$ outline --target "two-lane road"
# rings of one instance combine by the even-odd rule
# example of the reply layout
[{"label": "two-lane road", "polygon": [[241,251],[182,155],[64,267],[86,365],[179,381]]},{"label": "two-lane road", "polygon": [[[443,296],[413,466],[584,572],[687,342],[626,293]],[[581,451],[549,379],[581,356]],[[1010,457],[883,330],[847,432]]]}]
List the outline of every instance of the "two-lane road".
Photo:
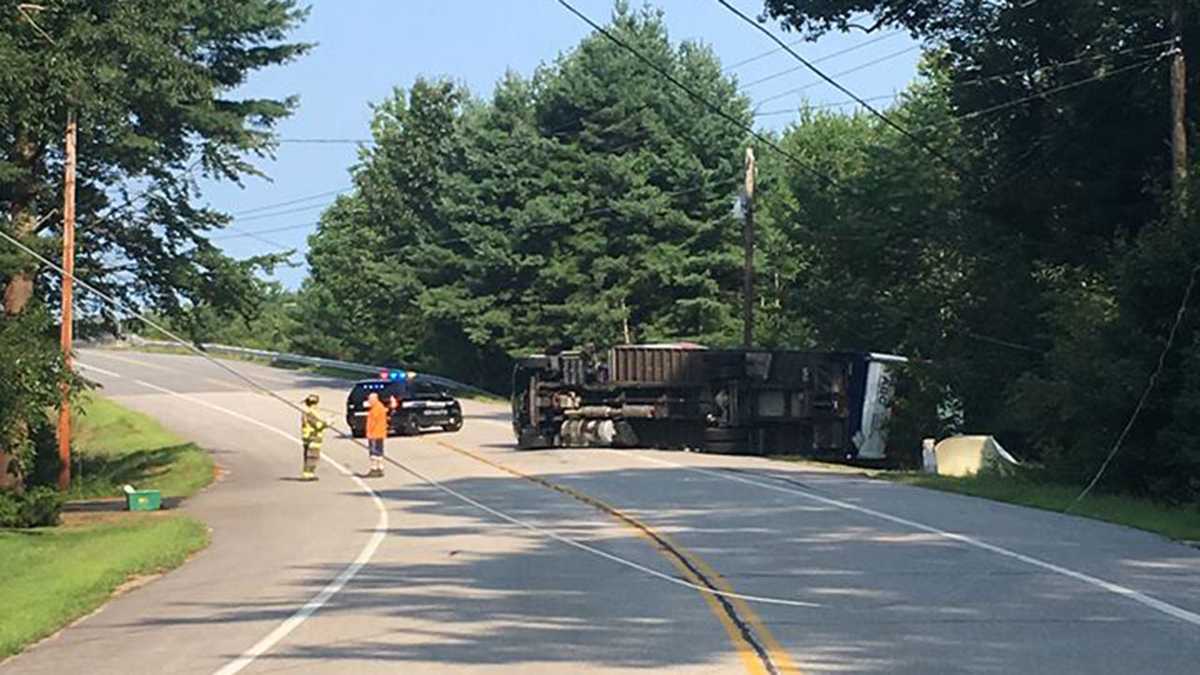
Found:
[{"label": "two-lane road", "polygon": [[[113,601],[102,611],[0,667],[0,673],[269,671],[336,672],[371,670],[412,672],[669,670],[673,672],[966,672],[1193,673],[1200,662],[1200,552],[1137,531],[1070,517],[750,458],[639,451],[515,451],[503,408],[468,402],[463,432],[389,440],[388,454],[416,474],[391,465],[384,479],[366,480],[341,473],[334,463],[362,473],[365,452],[349,439],[328,439],[321,483],[294,482],[300,464],[296,413],[197,357],[88,350],[79,359],[109,395],[212,450],[228,475],[183,507],[213,527],[213,545],[181,569]],[[331,411],[342,407],[346,383],[257,365],[229,364],[294,401],[316,390]]]}]

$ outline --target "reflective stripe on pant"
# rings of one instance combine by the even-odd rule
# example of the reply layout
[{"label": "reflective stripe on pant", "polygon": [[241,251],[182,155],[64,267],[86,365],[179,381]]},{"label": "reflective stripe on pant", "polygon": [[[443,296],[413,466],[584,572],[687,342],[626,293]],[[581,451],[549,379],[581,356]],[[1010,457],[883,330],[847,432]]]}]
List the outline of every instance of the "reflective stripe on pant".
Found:
[{"label": "reflective stripe on pant", "polygon": [[320,459],[321,440],[307,440],[303,442],[303,460],[305,472],[315,472]]}]

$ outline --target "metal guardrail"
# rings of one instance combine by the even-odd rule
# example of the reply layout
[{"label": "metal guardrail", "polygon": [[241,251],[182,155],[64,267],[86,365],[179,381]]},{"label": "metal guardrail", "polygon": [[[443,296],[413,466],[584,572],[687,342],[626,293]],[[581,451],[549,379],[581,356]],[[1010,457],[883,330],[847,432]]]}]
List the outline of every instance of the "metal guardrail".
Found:
[{"label": "metal guardrail", "polygon": [[[305,365],[330,367],[349,371],[375,375],[384,370],[394,370],[394,367],[365,364],[287,353],[217,344],[197,344],[198,348],[206,352],[231,354],[241,356],[249,356]],[[417,372],[417,377],[451,390],[465,391],[490,396],[496,396],[492,392],[464,383],[437,375]],[[182,349],[180,345],[174,342],[155,340],[148,340],[135,335],[128,335],[128,341],[136,346],[143,346]]]}]

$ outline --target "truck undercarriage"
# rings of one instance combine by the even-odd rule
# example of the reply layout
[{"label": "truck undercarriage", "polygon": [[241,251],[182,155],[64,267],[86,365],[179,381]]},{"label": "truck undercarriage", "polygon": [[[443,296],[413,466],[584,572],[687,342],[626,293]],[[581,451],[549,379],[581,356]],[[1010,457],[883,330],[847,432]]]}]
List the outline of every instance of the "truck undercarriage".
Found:
[{"label": "truck undercarriage", "polygon": [[791,454],[845,458],[882,459],[885,451],[885,426],[891,395],[889,364],[905,361],[899,357],[857,352],[814,352],[754,350],[717,350],[675,345],[619,346],[602,355],[574,352],[526,357],[515,365],[513,387],[513,424],[519,447],[637,447],[699,450],[718,453]]}]

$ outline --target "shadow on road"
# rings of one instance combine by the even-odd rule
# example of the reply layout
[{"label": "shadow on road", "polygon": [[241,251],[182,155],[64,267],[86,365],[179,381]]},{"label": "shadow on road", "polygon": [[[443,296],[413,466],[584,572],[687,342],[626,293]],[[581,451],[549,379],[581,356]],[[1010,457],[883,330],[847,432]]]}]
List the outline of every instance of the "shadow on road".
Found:
[{"label": "shadow on road", "polygon": [[[1070,657],[1082,672],[1134,672],[1175,644],[1167,665],[1200,656],[1200,647],[1179,648],[1184,630],[1163,617],[1150,616],[1073,581],[933,535],[777,493],[754,492],[666,468],[557,473],[548,477],[609,502],[651,525],[720,570],[738,592],[813,602],[818,608],[754,605],[766,624],[804,667],[852,672],[935,672],[952,662],[958,671],[1034,668],[1063,644],[1088,644],[1099,650]],[[368,565],[311,620],[318,624],[303,640],[286,640],[261,659],[269,663],[379,661],[443,666],[546,664],[683,669],[722,662],[733,654],[730,641],[700,595],[507,524],[428,486],[378,489],[393,516],[386,546],[393,552]],[[645,541],[589,507],[525,481],[500,477],[451,480],[445,485],[511,515],[670,574],[677,573]],[[138,625],[221,624],[266,620],[281,623],[297,609],[296,597],[312,597],[346,567],[348,559],[294,569],[302,592],[286,599],[212,605],[176,604],[189,617],[148,619]],[[864,484],[839,499],[858,502],[889,486]],[[836,479],[812,473],[796,484],[829,490]],[[395,546],[423,552],[418,562],[405,563]],[[336,626],[337,639],[320,639],[320,627]],[[1193,560],[1176,573],[1193,578],[1198,569]],[[1148,566],[1144,574],[1172,574],[1170,570]]]}]

